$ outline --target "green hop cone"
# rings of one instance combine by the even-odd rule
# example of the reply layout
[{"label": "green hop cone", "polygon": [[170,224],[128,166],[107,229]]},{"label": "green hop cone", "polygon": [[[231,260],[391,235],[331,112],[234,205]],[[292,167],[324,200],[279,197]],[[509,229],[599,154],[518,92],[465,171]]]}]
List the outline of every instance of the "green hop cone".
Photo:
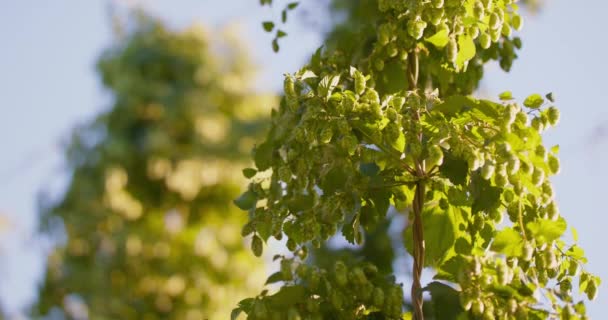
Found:
[{"label": "green hop cone", "polygon": [[517,14],[516,14],[512,16],[511,20],[511,24],[514,29],[518,31],[520,31],[523,27],[523,20],[521,16]]},{"label": "green hop cone", "polygon": [[481,170],[481,174],[482,178],[488,180],[493,176],[495,171],[495,167],[492,163],[488,162],[486,162],[482,168]]},{"label": "green hop cone", "polygon": [[491,37],[488,33],[484,32],[479,36],[479,42],[480,46],[484,49],[488,49],[491,45],[492,41]]},{"label": "green hop cone", "polygon": [[321,132],[319,138],[320,142],[324,144],[330,143],[333,136],[333,131],[331,127],[325,127]]},{"label": "green hop cone", "polygon": [[431,0],[431,3],[434,8],[442,8],[444,4],[444,0]]},{"label": "green hop cone", "polygon": [[458,55],[458,46],[456,40],[457,39],[451,38],[448,43],[446,47],[447,58],[449,62],[455,63]]},{"label": "green hop cone", "polygon": [[558,158],[554,155],[553,154],[549,154],[547,159],[547,163],[550,169],[553,174],[558,174],[560,170],[560,162]]},{"label": "green hop cone", "polygon": [[546,113],[548,120],[549,124],[553,126],[557,125],[559,121],[560,117],[560,113],[558,109],[557,108],[552,106],[553,107],[549,107],[546,111]]},{"label": "green hop cone", "polygon": [[263,245],[262,240],[258,235],[254,235],[252,239],[251,245],[251,249],[255,256],[259,257],[262,255],[263,251]]},{"label": "green hop cone", "polygon": [[364,75],[359,71],[356,71],[354,75],[355,85],[355,93],[359,95],[363,94],[366,88],[366,79]]}]

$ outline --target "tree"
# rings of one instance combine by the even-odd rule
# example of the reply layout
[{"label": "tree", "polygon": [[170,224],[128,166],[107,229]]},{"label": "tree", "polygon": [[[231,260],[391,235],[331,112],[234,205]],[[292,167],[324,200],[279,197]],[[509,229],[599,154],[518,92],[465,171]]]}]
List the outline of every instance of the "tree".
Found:
[{"label": "tree", "polygon": [[253,94],[249,85],[252,73],[246,54],[230,34],[222,34],[221,56],[211,49],[212,37],[198,26],[179,32],[168,30],[160,21],[139,15],[133,30],[103,55],[98,64],[103,83],[113,93],[114,105],[92,123],[76,131],[68,150],[68,164],[72,171],[71,181],[63,198],[42,211],[47,233],[53,234],[63,228],[66,241],[51,253],[35,313],[42,316],[57,311],[68,319],[221,319],[228,317],[232,305],[261,287],[257,274],[263,271],[262,264],[252,258],[239,235],[245,216],[230,204],[244,183],[240,168],[246,165],[253,138],[265,129],[268,120],[261,112],[262,106],[274,103],[274,97]]},{"label": "tree", "polygon": [[[256,172],[246,192],[234,202],[251,217],[242,232],[252,236],[252,251],[259,256],[267,239],[287,237],[287,247],[294,255],[280,256],[281,270],[268,278],[268,283],[284,283],[274,295],[266,293],[241,301],[232,316],[245,312],[249,319],[424,319],[423,292],[430,292],[433,313],[425,318],[448,319],[585,319],[584,302],[571,292],[574,284],[591,300],[596,296],[600,279],[582,268],[586,261],[582,248],[561,239],[567,228],[566,221],[560,216],[549,177],[559,172],[558,146],[545,147],[540,133],[559,122],[559,112],[551,95],[532,94],[519,104],[507,90],[495,102],[471,96],[482,78],[484,64],[495,59],[508,72],[522,41],[513,34],[523,26],[515,1],[492,0],[370,1],[360,0],[347,7],[362,19],[346,20],[343,32],[352,36],[317,51],[307,66],[285,78],[284,95],[279,107],[272,112],[272,126],[265,140],[254,148]],[[407,216],[409,222],[402,239],[413,258],[413,283],[410,289],[411,312],[403,313],[403,288],[369,261],[335,263],[331,268],[307,265],[301,261],[306,257],[309,243],[317,247],[340,230],[345,239],[360,246],[364,241],[364,230],[374,229],[386,216],[390,206]],[[421,275],[424,267],[435,271],[434,281],[423,285]],[[273,45],[277,51],[282,34],[277,32]],[[288,4],[283,15],[296,8],[297,4]]]}]

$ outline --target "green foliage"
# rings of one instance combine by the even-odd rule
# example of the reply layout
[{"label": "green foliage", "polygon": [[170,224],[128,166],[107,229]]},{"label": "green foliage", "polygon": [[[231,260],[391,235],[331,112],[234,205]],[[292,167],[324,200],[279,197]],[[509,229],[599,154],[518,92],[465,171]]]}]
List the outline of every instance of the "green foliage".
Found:
[{"label": "green foliage", "polygon": [[[263,269],[248,251],[238,233],[246,217],[231,204],[244,182],[239,169],[249,164],[248,158],[252,137],[265,130],[266,118],[260,114],[261,105],[273,103],[273,97],[252,95],[248,86],[251,67],[230,33],[223,34],[222,59],[210,50],[210,36],[197,26],[180,32],[168,30],[160,22],[144,18],[131,33],[103,55],[98,65],[104,84],[113,94],[114,105],[91,124],[77,131],[70,146],[68,157],[72,177],[66,193],[57,203],[44,209],[42,218],[48,225],[48,232],[54,232],[53,222],[63,222],[66,239],[50,256],[35,313],[44,315],[53,309],[61,310],[68,319],[78,318],[69,302],[81,300],[85,305],[90,319],[226,319],[236,302],[259,289]],[[237,201],[243,209],[255,206],[256,195],[250,194]],[[253,237],[252,250],[259,255],[262,249],[261,239]],[[250,178],[258,172],[247,168],[243,174]]]},{"label": "green foliage", "polygon": [[[340,288],[356,282],[340,261],[333,270],[307,266],[329,280],[331,289],[316,292],[313,279],[283,271],[286,290],[297,292],[276,305],[267,293],[243,301],[236,311],[245,312],[250,320],[269,315],[288,319],[314,318],[376,319],[375,312],[383,319],[423,318],[421,291],[430,291],[434,308],[430,315],[442,319],[576,319],[585,317],[584,304],[571,294],[572,282],[591,299],[596,296],[599,279],[581,268],[586,261],[581,248],[561,240],[567,226],[556,205],[549,177],[559,172],[557,149],[544,147],[541,133],[559,121],[558,109],[545,106],[545,100],[538,94],[530,95],[520,106],[508,91],[500,95],[500,102],[473,98],[471,94],[481,80],[483,64],[494,59],[508,72],[522,41],[512,34],[523,26],[516,2],[497,0],[466,0],[426,1],[373,0],[364,1],[336,1],[350,17],[329,36],[325,51],[319,49],[305,68],[285,78],[285,97],[272,115],[270,132],[254,153],[257,169],[268,174],[254,177],[243,197],[255,193],[255,205],[250,206],[248,228],[263,239],[288,237],[287,246],[295,257],[279,257],[285,264],[300,265],[298,253],[310,244],[318,246],[340,232],[348,242],[362,246],[366,234],[387,218],[391,205],[409,218],[403,241],[414,259],[411,315],[378,306],[364,299],[365,288],[351,286],[345,299]],[[436,281],[423,288],[419,282],[422,266],[434,268]],[[311,312],[304,301],[314,300],[320,307]],[[359,282],[376,286],[374,278]]]}]

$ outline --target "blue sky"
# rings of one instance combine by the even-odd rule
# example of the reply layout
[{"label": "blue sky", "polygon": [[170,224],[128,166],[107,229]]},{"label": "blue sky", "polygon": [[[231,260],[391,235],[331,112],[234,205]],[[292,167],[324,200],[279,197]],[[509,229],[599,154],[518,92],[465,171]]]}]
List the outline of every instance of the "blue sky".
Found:
[{"label": "blue sky", "polygon": [[[43,267],[43,243],[35,237],[37,194],[42,190],[56,194],[61,192],[67,173],[62,166],[62,143],[74,126],[87,120],[108,105],[108,93],[101,88],[93,66],[101,51],[113,42],[107,11],[109,1],[94,0],[14,1],[0,1],[0,100],[0,213],[12,221],[0,237],[0,296],[5,308],[14,311],[34,298],[35,284]],[[605,13],[608,9],[608,3],[600,0],[588,0],[577,2],[562,0],[548,0],[543,12],[527,19],[522,34],[524,47],[510,74],[504,74],[495,64],[488,67],[481,91],[484,95],[492,96],[509,89],[521,100],[531,93],[554,92],[562,115],[561,125],[545,134],[548,143],[561,145],[562,173],[554,179],[557,198],[563,215],[579,232],[580,244],[586,249],[590,262],[587,268],[605,278],[598,299],[587,307],[593,319],[601,319],[608,311],[608,257],[604,241],[608,241],[606,206],[608,171],[603,165],[608,162],[608,112],[604,98],[608,88],[607,36],[608,24]],[[268,8],[259,8],[257,0],[212,1],[208,0],[149,0],[139,2],[174,26],[185,26],[195,21],[218,28],[230,22],[238,23],[261,71],[258,89],[277,90],[281,85],[282,73],[296,71],[314,49],[320,45],[321,39],[313,28],[292,23],[287,29],[290,36],[283,40],[280,54],[272,53],[267,35],[261,30],[260,22],[273,14]],[[135,1],[113,1],[123,5]]]}]

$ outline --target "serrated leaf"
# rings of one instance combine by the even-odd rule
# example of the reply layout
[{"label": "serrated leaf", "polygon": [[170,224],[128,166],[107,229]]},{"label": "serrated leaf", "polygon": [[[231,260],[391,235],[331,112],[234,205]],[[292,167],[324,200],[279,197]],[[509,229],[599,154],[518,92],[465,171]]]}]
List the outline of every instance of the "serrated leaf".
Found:
[{"label": "serrated leaf", "polygon": [[273,31],[275,24],[274,26],[274,22],[270,21],[265,21],[261,23],[263,27],[266,32],[270,32]]},{"label": "serrated leaf", "polygon": [[[440,265],[446,257],[448,253],[455,243],[455,237],[457,230],[453,208],[449,208],[445,212],[436,206],[425,210],[422,215],[424,239],[426,248],[425,253],[424,266],[436,267]],[[411,254],[413,251],[413,232],[411,224],[405,230],[404,235],[405,246]]]},{"label": "serrated leaf", "polygon": [[243,210],[248,210],[254,208],[255,208],[257,201],[257,196],[253,191],[249,190],[243,193],[243,194],[233,201],[236,206]]},{"label": "serrated leaf", "polygon": [[271,167],[273,156],[274,148],[269,142],[265,142],[255,147],[254,152],[254,161],[256,166],[259,171],[264,171]]},{"label": "serrated leaf", "polygon": [[460,304],[460,292],[449,286],[440,282],[433,281],[422,290],[430,292],[434,319],[451,320],[457,320],[464,311]]},{"label": "serrated leaf", "polygon": [[443,29],[431,36],[425,39],[428,42],[432,44],[439,49],[441,49],[445,47],[449,41],[448,31],[444,29]]},{"label": "serrated leaf", "polygon": [[336,76],[326,76],[320,81],[317,89],[318,93],[318,95],[326,99],[328,99],[331,95],[338,84],[340,80],[340,76],[338,75]]},{"label": "serrated leaf", "polygon": [[314,196],[310,194],[309,195],[305,195],[301,194],[303,195],[297,195],[288,201],[287,205],[290,211],[293,212],[298,212],[307,210],[312,208],[314,204]]},{"label": "serrated leaf", "polygon": [[536,109],[540,107],[541,107],[544,102],[544,100],[541,95],[537,94],[532,94],[525,99],[523,104],[527,107],[532,109]]},{"label": "serrated leaf", "polygon": [[240,308],[235,308],[237,309],[233,309],[231,313],[230,319],[232,320],[236,320],[243,310]]},{"label": "serrated leaf", "polygon": [[497,233],[492,244],[492,250],[506,255],[516,257],[521,256],[523,249],[523,241],[522,237],[519,232],[518,232],[512,228],[505,228]]},{"label": "serrated leaf", "polygon": [[506,91],[499,94],[499,99],[502,100],[513,100],[512,92],[510,91]]},{"label": "serrated leaf", "polygon": [[562,236],[566,230],[567,225],[564,219],[561,217],[555,221],[547,219],[542,219],[528,223],[526,227],[529,231],[531,236],[534,237],[539,244],[549,243],[552,241],[556,240]]},{"label": "serrated leaf", "polygon": [[474,41],[470,36],[464,35],[460,35],[458,38],[458,43],[459,49],[458,54],[456,60],[456,64],[459,71],[462,71],[464,68],[466,63],[470,60],[475,57],[476,53],[476,49]]},{"label": "serrated leaf", "polygon": [[472,183],[474,187],[472,195],[473,195],[473,203],[471,209],[473,214],[480,212],[489,212],[494,210],[498,208],[501,204],[501,197],[502,189],[497,187],[492,186],[489,181],[482,178],[478,175],[473,175],[474,178]]},{"label": "serrated leaf", "polygon": [[397,138],[392,141],[389,141],[389,143],[393,149],[397,150],[400,154],[401,153],[404,151],[406,142],[404,133],[401,131],[399,131],[399,134]]},{"label": "serrated leaf", "polygon": [[463,185],[466,183],[468,175],[468,165],[467,161],[455,157],[449,152],[444,152],[444,158],[443,164],[439,168],[442,176],[446,177],[455,185]]},{"label": "serrated leaf", "polygon": [[301,302],[304,299],[306,291],[302,286],[297,285],[293,286],[285,286],[280,289],[277,293],[273,295],[268,297],[268,300],[273,307],[280,308],[286,308]]},{"label": "serrated leaf", "polygon": [[277,282],[284,281],[283,274],[282,272],[278,271],[269,276],[266,282],[265,281],[265,285],[272,284]]},{"label": "serrated leaf", "polygon": [[258,171],[252,168],[246,168],[242,170],[243,176],[247,178],[251,178],[256,175],[257,172]]}]

